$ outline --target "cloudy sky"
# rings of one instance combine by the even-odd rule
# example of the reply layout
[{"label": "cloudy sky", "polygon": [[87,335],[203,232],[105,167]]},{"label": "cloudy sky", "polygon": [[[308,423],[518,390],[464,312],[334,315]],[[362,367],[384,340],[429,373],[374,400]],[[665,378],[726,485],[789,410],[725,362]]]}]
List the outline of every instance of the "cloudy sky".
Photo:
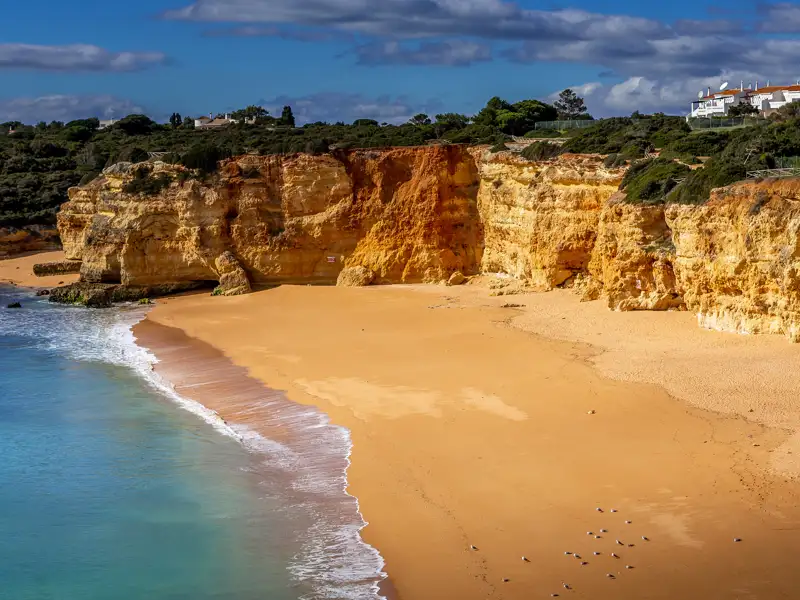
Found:
[{"label": "cloudy sky", "polygon": [[137,0],[133,2],[29,0],[7,4],[0,22],[0,121],[66,119],[90,116],[117,117],[140,110],[162,121],[174,110],[188,116],[230,110],[257,102],[274,111],[288,102],[301,121],[369,118],[400,123],[418,111],[474,113],[494,94],[513,101],[525,98],[546,99],[567,86],[580,90],[595,116],[630,114],[633,110],[684,113],[701,87],[718,87],[722,81],[793,83],[800,77],[800,4],[755,2],[750,0],[696,0],[692,3],[618,0],[208,0]]}]

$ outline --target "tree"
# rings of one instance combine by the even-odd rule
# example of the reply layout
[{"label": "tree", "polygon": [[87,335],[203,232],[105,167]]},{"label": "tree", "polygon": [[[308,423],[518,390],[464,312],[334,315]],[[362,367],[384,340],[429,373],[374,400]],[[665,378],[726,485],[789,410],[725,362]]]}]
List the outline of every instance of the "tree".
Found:
[{"label": "tree", "polygon": [[728,116],[733,117],[755,116],[760,112],[757,107],[751,104],[747,103],[741,103],[730,107],[728,112]]},{"label": "tree", "polygon": [[183,119],[183,127],[187,129],[193,129],[195,128],[195,124],[194,119],[188,116]]},{"label": "tree", "polygon": [[568,88],[562,91],[554,105],[558,113],[558,118],[564,120],[573,120],[581,118],[587,111],[583,98],[579,97],[574,91]]},{"label": "tree", "polygon": [[510,105],[508,109],[498,111],[496,118],[497,125],[505,134],[521,136],[534,129],[536,122],[554,120],[557,118],[557,110],[552,106],[536,100],[524,100],[517,103]]},{"label": "tree", "polygon": [[419,113],[410,119],[409,123],[410,123],[416,126],[423,126],[431,124],[431,120],[428,115],[423,113]]},{"label": "tree", "polygon": [[170,116],[170,117],[169,121],[173,128],[177,128],[182,124],[183,120],[180,114],[176,112]]},{"label": "tree", "polygon": [[151,132],[156,123],[146,116],[139,114],[133,114],[125,117],[116,123],[115,126],[129,135],[144,135]]},{"label": "tree", "polygon": [[280,120],[283,125],[294,128],[295,126],[295,119],[292,111],[291,106],[284,106],[282,112]]},{"label": "tree", "polygon": [[265,118],[270,115],[267,110],[260,106],[250,105],[245,108],[234,111],[231,115],[232,119],[243,121],[243,120],[254,119],[256,120]]}]

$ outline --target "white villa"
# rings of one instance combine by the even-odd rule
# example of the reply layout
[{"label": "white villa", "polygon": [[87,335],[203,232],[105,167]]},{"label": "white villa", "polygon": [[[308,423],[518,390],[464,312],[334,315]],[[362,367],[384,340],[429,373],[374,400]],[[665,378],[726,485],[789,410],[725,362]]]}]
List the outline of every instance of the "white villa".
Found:
[{"label": "white villa", "polygon": [[720,117],[728,115],[730,107],[746,103],[755,107],[765,116],[791,102],[800,101],[800,84],[794,85],[771,86],[768,81],[767,87],[760,87],[757,81],[754,88],[745,88],[743,81],[739,89],[727,89],[716,92],[712,92],[710,87],[704,96],[692,102],[689,117]]}]

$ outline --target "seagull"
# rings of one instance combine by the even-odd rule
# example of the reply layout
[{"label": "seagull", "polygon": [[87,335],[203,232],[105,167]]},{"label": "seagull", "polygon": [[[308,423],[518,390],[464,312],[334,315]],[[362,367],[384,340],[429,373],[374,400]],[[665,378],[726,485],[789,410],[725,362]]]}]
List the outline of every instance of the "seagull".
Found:
[{"label": "seagull", "polygon": [[569,590],[570,588],[569,584],[565,583],[563,583],[563,586],[564,588]]},{"label": "seagull", "polygon": [[617,558],[618,560],[619,556],[615,553],[613,553],[610,555],[614,558]]},{"label": "seagull", "polygon": [[596,556],[597,556],[601,554],[600,552],[596,551],[592,553]]},{"label": "seagull", "polygon": [[588,530],[587,535],[593,535],[593,532],[589,531]]},{"label": "seagull", "polygon": [[626,520],[625,522],[626,524],[630,524],[633,522],[629,520]]},{"label": "seagull", "polygon": [[522,556],[522,561],[525,562],[530,562],[528,558],[524,556]]},{"label": "seagull", "polygon": [[619,545],[624,545],[620,540],[616,540],[616,543]]},{"label": "seagull", "polygon": [[613,574],[609,573],[607,575],[608,578],[612,578],[612,579],[616,577]]},{"label": "seagull", "polygon": [[601,537],[602,536],[598,535],[593,536],[596,538],[594,539],[601,539]]},{"label": "seagull", "polygon": [[646,536],[642,536],[642,540],[646,541],[650,541],[649,540]]},{"label": "seagull", "polygon": [[505,583],[510,581],[510,579],[508,578],[503,578],[502,582],[503,581]]},{"label": "seagull", "polygon": [[550,597],[557,597],[560,595],[556,593],[554,593],[550,595],[552,596]]},{"label": "seagull", "polygon": [[734,538],[734,542],[736,542],[737,543],[742,541],[741,538]]},{"label": "seagull", "polygon": [[601,529],[600,532],[602,533],[606,533],[609,531],[606,529]]},{"label": "seagull", "polygon": [[596,509],[597,512],[603,512],[602,508],[598,507]]},{"label": "seagull", "polygon": [[576,553],[575,552],[574,556],[576,559],[580,559],[582,557]]},{"label": "seagull", "polygon": [[470,545],[470,549],[474,551],[476,551],[479,549],[474,545]]},{"label": "seagull", "polygon": [[630,565],[626,565],[626,567],[624,568],[628,569],[632,569],[634,568]]},{"label": "seagull", "polygon": [[567,551],[563,553],[566,555],[570,555],[573,553],[571,552]]},{"label": "seagull", "polygon": [[584,561],[582,563],[581,561],[581,566],[589,565],[588,564],[588,562]]},{"label": "seagull", "polygon": [[610,512],[614,513],[618,512],[617,509],[611,509]]}]

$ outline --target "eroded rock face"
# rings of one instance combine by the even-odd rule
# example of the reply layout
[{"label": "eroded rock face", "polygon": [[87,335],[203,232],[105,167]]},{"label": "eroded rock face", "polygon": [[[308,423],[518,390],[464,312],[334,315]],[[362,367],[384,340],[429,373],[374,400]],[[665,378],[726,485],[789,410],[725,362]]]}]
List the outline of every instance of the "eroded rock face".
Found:
[{"label": "eroded rock face", "polygon": [[552,161],[533,163],[506,153],[485,156],[479,163],[481,179],[479,206],[485,234],[482,270],[488,273],[505,273],[545,290],[560,286],[587,270],[597,235],[600,212],[607,201],[617,190],[624,174],[625,169],[606,169],[600,156],[563,155]]},{"label": "eroded rock face", "polygon": [[345,153],[340,156],[242,157],[222,164],[219,174],[205,182],[189,178],[182,167],[157,162],[148,166],[154,175],[167,172],[174,181],[156,197],[125,193],[123,187],[143,165],[117,164],[87,186],[70,189],[70,201],[62,207],[57,219],[67,257],[82,262],[81,277],[84,282],[145,286],[163,282],[219,281],[223,293],[242,293],[252,284],[307,282],[335,282],[343,268],[360,266],[374,273],[377,282],[428,282],[446,280],[454,272],[477,273],[481,261],[482,235],[477,209],[478,172],[473,157],[460,145]]},{"label": "eroded rock face", "polygon": [[0,258],[28,252],[36,252],[57,250],[61,248],[58,229],[54,226],[36,225],[28,225],[21,227],[0,227]]},{"label": "eroded rock face", "polygon": [[795,342],[800,341],[800,179],[785,179],[759,182],[746,182],[713,191],[709,203],[699,206],[668,206],[667,221],[671,229],[676,249],[675,270],[677,281],[689,309],[697,312],[700,325],[714,329],[744,333],[772,333],[783,334]]},{"label": "eroded rock face", "polygon": [[665,208],[663,204],[649,205],[635,205],[627,202],[624,193],[618,192],[604,205],[599,218],[597,236],[582,293],[586,300],[603,298],[612,310],[662,310],[683,308],[683,299],[677,286],[673,266],[675,256],[671,231],[665,219]]}]

